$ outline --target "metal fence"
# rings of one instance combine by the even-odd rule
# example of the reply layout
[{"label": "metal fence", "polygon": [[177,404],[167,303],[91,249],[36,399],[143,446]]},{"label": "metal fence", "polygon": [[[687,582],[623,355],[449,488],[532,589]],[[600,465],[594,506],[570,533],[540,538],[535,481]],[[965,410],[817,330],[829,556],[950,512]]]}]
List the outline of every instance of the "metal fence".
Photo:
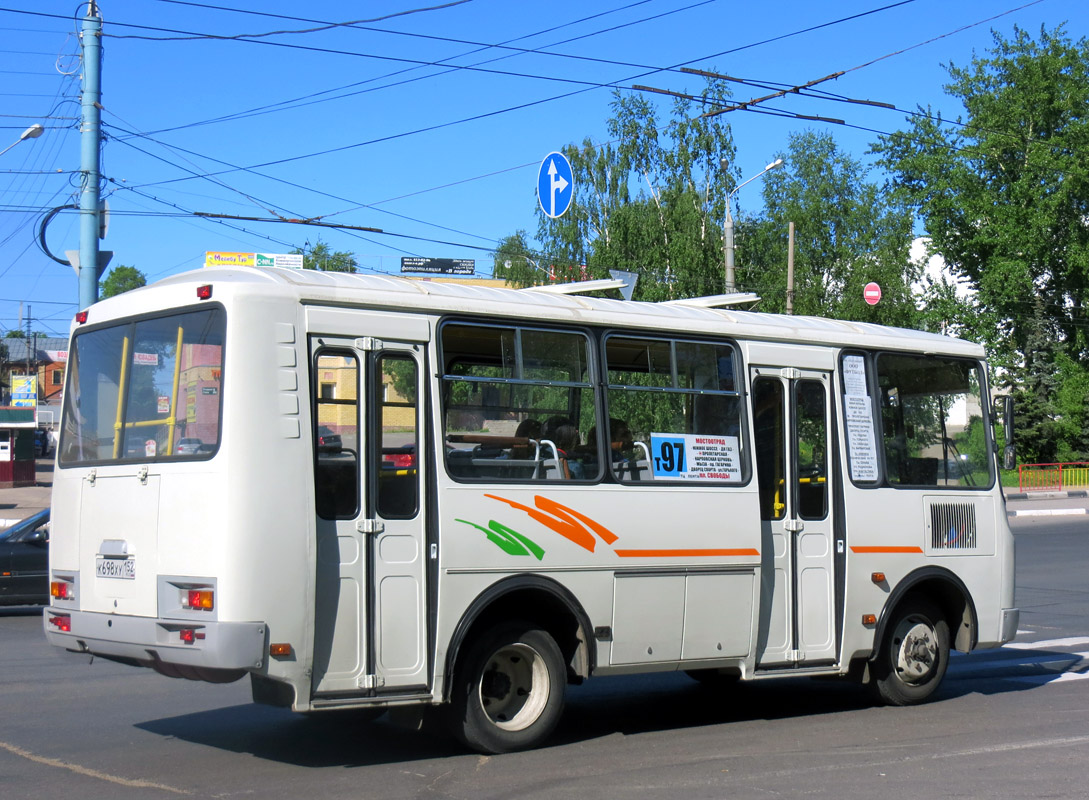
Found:
[{"label": "metal fence", "polygon": [[1018,466],[1020,491],[1053,491],[1085,488],[1089,488],[1089,462],[1065,462],[1048,464],[1026,464]]}]

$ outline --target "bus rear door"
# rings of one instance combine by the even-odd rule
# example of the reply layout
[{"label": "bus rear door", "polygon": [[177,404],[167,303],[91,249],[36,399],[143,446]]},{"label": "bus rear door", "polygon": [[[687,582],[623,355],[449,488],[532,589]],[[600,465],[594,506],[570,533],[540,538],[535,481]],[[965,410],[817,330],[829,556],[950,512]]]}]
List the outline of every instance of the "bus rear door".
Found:
[{"label": "bus rear door", "polygon": [[425,516],[421,478],[427,462],[422,457],[423,347],[413,344],[323,337],[314,341],[312,356],[315,405],[315,484],[317,553],[313,695],[366,696],[384,691],[402,691],[427,687],[427,616]]}]

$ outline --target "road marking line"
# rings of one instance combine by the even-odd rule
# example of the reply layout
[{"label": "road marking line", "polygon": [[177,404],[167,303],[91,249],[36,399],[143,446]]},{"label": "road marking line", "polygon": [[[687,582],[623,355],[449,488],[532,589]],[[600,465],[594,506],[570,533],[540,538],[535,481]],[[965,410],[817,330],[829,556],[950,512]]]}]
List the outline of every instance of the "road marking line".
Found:
[{"label": "road marking line", "polygon": [[1071,637],[1059,639],[1045,640],[1034,642],[1012,642],[1004,644],[1002,649],[1043,649],[1055,647],[1066,647],[1085,644],[1089,643],[1089,637]]},{"label": "road marking line", "polygon": [[190,795],[191,792],[166,785],[144,780],[136,780],[123,778],[105,773],[76,764],[67,763],[57,759],[37,755],[22,748],[0,741],[0,748],[19,756],[40,764],[69,770],[78,774],[99,779],[122,786],[137,788],[151,788],[182,795]]},{"label": "road marking line", "polygon": [[1006,680],[1039,685],[1045,685],[1054,682],[1062,682],[1089,679],[1089,673],[1083,673],[1064,672],[1054,675],[1015,676],[1004,678]]}]

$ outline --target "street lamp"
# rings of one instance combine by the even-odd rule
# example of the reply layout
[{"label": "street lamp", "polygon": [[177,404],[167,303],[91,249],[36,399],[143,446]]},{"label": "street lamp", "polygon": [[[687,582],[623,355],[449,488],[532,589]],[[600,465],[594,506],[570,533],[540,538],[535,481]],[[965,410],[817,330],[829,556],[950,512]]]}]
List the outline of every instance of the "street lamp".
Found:
[{"label": "street lamp", "polygon": [[21,142],[27,139],[32,139],[41,136],[44,131],[43,125],[35,124],[25,130],[16,141],[2,150],[0,150],[0,155],[4,154]]},{"label": "street lamp", "polygon": [[[735,292],[734,245],[734,224],[731,212],[732,197],[744,186],[783,164],[784,160],[780,158],[769,164],[759,173],[751,177],[735,187],[727,194],[724,228],[725,289],[726,294]],[[726,159],[722,159],[721,165],[724,169],[727,165]]]}]

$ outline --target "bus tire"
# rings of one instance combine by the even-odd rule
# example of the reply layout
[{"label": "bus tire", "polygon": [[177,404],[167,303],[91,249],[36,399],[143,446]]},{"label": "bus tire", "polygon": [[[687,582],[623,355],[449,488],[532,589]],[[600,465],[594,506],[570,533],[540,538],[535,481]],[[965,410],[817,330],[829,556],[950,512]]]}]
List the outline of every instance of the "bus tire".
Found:
[{"label": "bus tire", "polygon": [[874,678],[872,686],[880,700],[888,704],[900,706],[917,704],[926,701],[938,688],[947,670],[950,652],[950,634],[947,622],[937,607],[931,602],[922,598],[908,598],[900,604],[891,620],[872,670]]},{"label": "bus tire", "polygon": [[450,725],[455,736],[469,747],[481,753],[496,754],[532,748],[542,743],[553,731],[562,715],[566,680],[566,672],[561,651],[551,635],[527,622],[510,622],[486,631],[473,642],[455,670],[450,716]]}]

